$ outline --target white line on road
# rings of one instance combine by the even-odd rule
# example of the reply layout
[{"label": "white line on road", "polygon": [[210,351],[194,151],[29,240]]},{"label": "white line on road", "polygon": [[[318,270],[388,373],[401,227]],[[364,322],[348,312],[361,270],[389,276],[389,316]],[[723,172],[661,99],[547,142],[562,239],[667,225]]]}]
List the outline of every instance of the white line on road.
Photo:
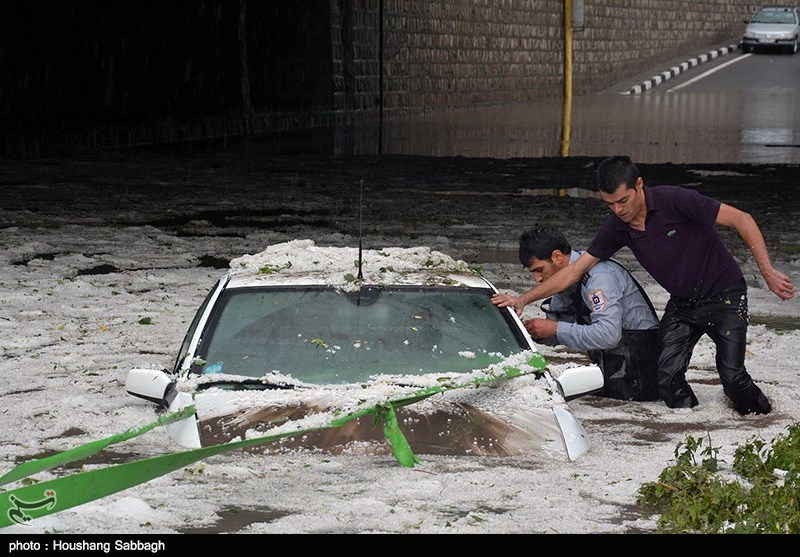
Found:
[{"label": "white line on road", "polygon": [[707,71],[702,74],[691,79],[666,91],[668,93],[675,91],[691,84],[702,79],[715,72],[727,66],[747,58],[753,55],[752,52],[733,59],[727,62],[713,68]]}]

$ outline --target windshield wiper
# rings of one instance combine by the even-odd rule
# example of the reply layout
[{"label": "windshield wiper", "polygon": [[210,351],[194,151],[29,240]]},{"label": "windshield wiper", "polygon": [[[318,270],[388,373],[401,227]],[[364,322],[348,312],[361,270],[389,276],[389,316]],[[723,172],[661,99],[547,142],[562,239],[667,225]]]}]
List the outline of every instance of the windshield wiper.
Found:
[{"label": "windshield wiper", "polygon": [[266,382],[260,379],[248,379],[242,381],[224,380],[205,382],[198,385],[196,390],[199,391],[214,387],[221,388],[227,390],[292,390],[297,387],[288,383]]}]

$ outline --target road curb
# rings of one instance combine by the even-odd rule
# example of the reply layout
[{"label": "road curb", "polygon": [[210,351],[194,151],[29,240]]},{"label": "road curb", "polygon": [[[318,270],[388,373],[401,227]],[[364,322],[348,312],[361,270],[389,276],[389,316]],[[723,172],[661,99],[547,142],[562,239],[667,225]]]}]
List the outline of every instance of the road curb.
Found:
[{"label": "road curb", "polygon": [[739,43],[720,48],[690,59],[659,74],[639,84],[632,87],[622,94],[639,94],[652,88],[700,64],[735,51],[739,48]]}]

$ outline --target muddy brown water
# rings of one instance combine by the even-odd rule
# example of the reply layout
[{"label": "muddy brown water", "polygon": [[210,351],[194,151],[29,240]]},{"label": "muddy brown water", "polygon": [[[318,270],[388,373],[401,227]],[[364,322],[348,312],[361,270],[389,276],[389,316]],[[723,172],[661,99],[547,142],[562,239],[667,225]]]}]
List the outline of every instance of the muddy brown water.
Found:
[{"label": "muddy brown water", "polygon": [[284,517],[292,514],[292,513],[266,507],[244,508],[235,506],[229,506],[222,509],[216,513],[217,519],[212,525],[206,526],[179,528],[177,531],[183,534],[202,534],[235,533],[255,523],[263,523],[272,522]]}]

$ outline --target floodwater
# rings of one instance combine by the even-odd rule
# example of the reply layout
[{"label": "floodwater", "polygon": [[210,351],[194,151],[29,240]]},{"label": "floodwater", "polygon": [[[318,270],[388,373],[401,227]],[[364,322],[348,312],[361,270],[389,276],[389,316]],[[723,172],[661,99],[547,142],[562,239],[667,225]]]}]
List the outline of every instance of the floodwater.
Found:
[{"label": "floodwater", "polygon": [[[197,306],[229,260],[280,241],[310,237],[322,245],[358,245],[360,184],[363,180],[363,226],[365,247],[428,245],[479,266],[496,286],[521,291],[530,287],[530,277],[514,259],[519,232],[538,221],[563,225],[575,247],[585,247],[607,212],[586,188],[595,159],[589,157],[512,159],[408,156],[271,156],[219,154],[207,156],[137,156],[7,163],[0,170],[0,246],[5,312],[0,319],[0,375],[7,379],[6,406],[0,438],[8,460],[3,468],[120,431],[150,418],[152,411],[124,393],[124,373],[133,367],[169,365]],[[777,306],[762,289],[752,288],[751,315],[770,329],[753,327],[751,366],[777,408],[770,416],[744,420],[731,414],[713,377],[713,357],[701,342],[690,379],[703,403],[696,411],[678,413],[653,404],[631,404],[592,397],[571,404],[592,439],[592,451],[578,463],[550,462],[539,456],[488,461],[425,455],[425,467],[411,473],[391,463],[349,455],[332,458],[311,452],[270,456],[268,461],[245,452],[209,460],[203,473],[193,466],[107,499],[42,519],[37,531],[116,533],[122,523],[128,533],[445,531],[494,533],[528,531],[607,533],[655,531],[654,520],[634,504],[636,487],[657,477],[684,435],[713,432],[715,445],[730,447],[751,435],[775,436],[797,414],[797,370],[786,342],[796,343],[798,299]],[[780,270],[800,277],[797,195],[791,195],[797,170],[786,165],[643,165],[642,169],[659,180],[690,185],[749,209],[761,225]],[[104,466],[172,450],[159,431],[153,437],[74,465]],[[667,299],[629,256],[626,261],[661,309]],[[740,239],[726,235],[755,287],[757,272]],[[545,354],[551,364],[578,360],[583,354],[556,352]]]},{"label": "floodwater", "polygon": [[[570,156],[599,157],[624,153],[641,163],[711,163],[800,164],[800,90],[690,92],[681,90],[670,92],[666,88],[635,95],[625,95],[613,90],[574,98],[568,152]],[[563,102],[557,97],[527,103],[479,106],[407,117],[364,122],[262,139],[249,147],[265,153],[347,155],[381,154],[504,158],[561,156]]]},{"label": "floodwater", "polygon": [[[343,242],[354,246],[362,229],[366,247],[427,244],[478,266],[513,269],[508,276],[495,277],[498,288],[528,289],[530,277],[522,271],[516,256],[519,232],[539,222],[562,226],[575,249],[585,249],[608,212],[590,189],[597,157],[489,158],[406,156],[292,156],[222,153],[202,156],[158,156],[150,154],[5,164],[0,173],[3,196],[0,206],[0,230],[13,227],[31,231],[64,226],[150,226],[176,238],[191,238],[198,267],[225,268],[229,259],[264,249],[259,240],[267,233],[283,239],[312,238],[322,244]],[[800,168],[786,164],[643,164],[639,166],[649,185],[672,184],[688,187],[749,212],[760,225],[772,258],[781,269],[795,276],[800,250],[800,197],[795,194]],[[747,279],[755,286],[761,280],[750,255],[735,231],[722,227],[719,232],[736,257],[746,264]],[[76,273],[91,276],[127,271],[114,258],[87,261]],[[55,246],[11,259],[13,266],[63,257],[67,248]],[[644,279],[644,273],[625,250],[618,256]],[[762,322],[776,328],[796,328],[798,321]]]}]

